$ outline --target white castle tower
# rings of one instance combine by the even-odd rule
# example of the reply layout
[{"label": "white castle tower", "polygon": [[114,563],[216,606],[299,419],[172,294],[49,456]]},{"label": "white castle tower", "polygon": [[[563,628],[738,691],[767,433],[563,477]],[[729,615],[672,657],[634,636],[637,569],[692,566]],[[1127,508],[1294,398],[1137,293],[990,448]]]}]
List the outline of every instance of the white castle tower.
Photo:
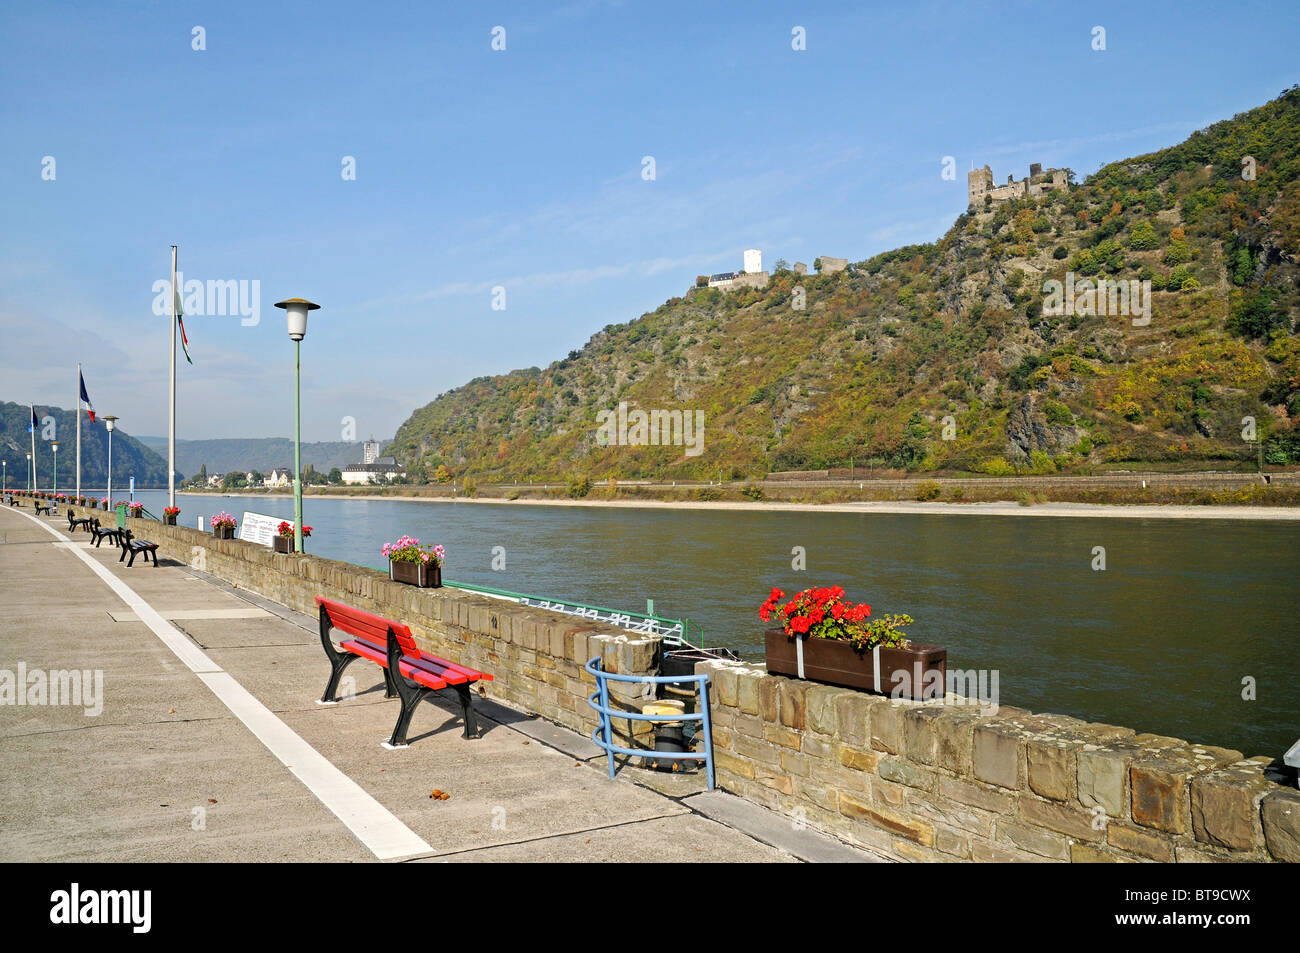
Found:
[{"label": "white castle tower", "polygon": [[762,271],[762,266],[761,261],[762,257],[761,250],[757,249],[746,249],[743,254],[744,262],[743,272],[748,273],[758,273]]}]

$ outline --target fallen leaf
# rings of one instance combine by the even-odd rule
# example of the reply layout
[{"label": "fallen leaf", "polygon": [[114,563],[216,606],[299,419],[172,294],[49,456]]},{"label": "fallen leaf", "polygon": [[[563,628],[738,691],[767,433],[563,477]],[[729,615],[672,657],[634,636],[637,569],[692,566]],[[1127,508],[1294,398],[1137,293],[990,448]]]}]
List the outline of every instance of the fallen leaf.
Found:
[{"label": "fallen leaf", "polygon": [[209,798],[208,801],[209,803],[214,804],[218,803],[217,799],[213,798]]},{"label": "fallen leaf", "polygon": [[442,800],[446,800],[450,798],[450,795],[439,789],[434,789],[430,795],[430,799]]},{"label": "fallen leaf", "polygon": [[167,713],[169,714],[174,713],[175,713],[175,709],[169,709]]}]

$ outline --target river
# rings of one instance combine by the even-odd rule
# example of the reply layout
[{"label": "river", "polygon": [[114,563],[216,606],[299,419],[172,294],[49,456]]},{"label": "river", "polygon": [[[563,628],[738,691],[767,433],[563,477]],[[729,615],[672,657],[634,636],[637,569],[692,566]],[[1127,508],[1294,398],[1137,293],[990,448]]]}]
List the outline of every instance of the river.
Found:
[{"label": "river", "polygon": [[[853,600],[870,602],[873,613],[906,612],[916,620],[908,633],[914,640],[947,646],[950,668],[998,670],[1001,704],[1064,714],[1278,757],[1300,736],[1300,654],[1295,650],[1300,617],[1300,535],[1294,522],[1243,520],[1072,518],[911,514],[728,511],[307,498],[304,521],[314,528],[308,552],[386,570],[379,546],[404,534],[447,547],[447,579],[641,612],[651,598],[659,615],[692,620],[694,634],[761,660],[763,626],[755,612],[773,585],[788,593],[814,585],[841,584]],[[177,496],[185,526],[224,508],[240,519],[245,510],[292,518],[292,499],[284,496]],[[161,514],[165,492],[136,493],[152,512]],[[806,571],[792,569],[795,546],[806,552]],[[494,547],[504,549],[504,570],[492,570]],[[1104,548],[1105,570],[1095,569],[1097,547]]]}]

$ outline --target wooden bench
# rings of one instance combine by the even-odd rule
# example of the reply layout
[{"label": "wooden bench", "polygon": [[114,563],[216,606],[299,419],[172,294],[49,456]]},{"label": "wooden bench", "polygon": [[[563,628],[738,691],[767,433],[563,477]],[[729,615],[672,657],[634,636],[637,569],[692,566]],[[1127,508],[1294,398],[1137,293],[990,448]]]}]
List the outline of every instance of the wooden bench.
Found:
[{"label": "wooden bench", "polygon": [[69,532],[73,532],[79,527],[85,528],[89,532],[92,523],[92,519],[88,517],[76,518],[73,509],[69,508],[66,512],[69,525]]},{"label": "wooden bench", "polygon": [[132,566],[136,556],[143,553],[147,564],[152,556],[154,568],[158,566],[156,554],[158,544],[142,539],[135,539],[131,529],[118,530],[118,541],[122,551],[119,557],[119,563],[130,553],[130,558],[127,563],[128,567]]},{"label": "wooden bench", "polygon": [[109,539],[116,545],[120,547],[123,530],[115,527],[106,529],[101,528],[100,519],[96,518],[92,520],[89,530],[94,541],[94,545],[98,548],[104,539]]},{"label": "wooden bench", "polygon": [[38,500],[34,502],[36,514],[41,516],[42,512],[48,515],[51,511],[51,503],[44,501]]},{"label": "wooden bench", "polygon": [[[408,729],[416,707],[435,692],[447,689],[454,690],[459,698],[464,720],[464,736],[469,739],[478,735],[470,688],[475,681],[494,680],[491,676],[421,652],[407,626],[318,596],[320,637],[332,669],[320,704],[335,704],[338,685],[343,672],[352,661],[364,657],[384,669],[386,697],[398,697],[401,702],[401,711],[391,737],[385,746],[390,748],[405,747]],[[336,647],[330,637],[331,628],[352,636]]]}]

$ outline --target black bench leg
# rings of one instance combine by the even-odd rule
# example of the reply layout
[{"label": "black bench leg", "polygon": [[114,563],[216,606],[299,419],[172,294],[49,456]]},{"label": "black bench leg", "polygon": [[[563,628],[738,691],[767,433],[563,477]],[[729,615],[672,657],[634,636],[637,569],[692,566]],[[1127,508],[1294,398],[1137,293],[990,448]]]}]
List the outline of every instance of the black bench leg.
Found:
[{"label": "black bench leg", "polygon": [[464,730],[464,737],[468,739],[477,737],[477,730],[476,717],[473,709],[471,688],[469,683],[464,683],[455,686],[463,710]]},{"label": "black bench leg", "polygon": [[399,696],[401,700],[401,711],[389,743],[393,747],[403,746],[407,744],[407,735],[413,715],[420,701],[430,692],[426,689],[413,689],[408,686],[403,686],[399,690]]},{"label": "black bench leg", "polygon": [[127,564],[128,568],[132,566],[135,559],[139,552],[133,549],[131,552],[130,557]]},{"label": "black bench leg", "polygon": [[330,659],[332,668],[331,674],[321,700],[325,702],[337,702],[336,694],[341,677],[346,668],[359,657],[350,653],[337,653]]},{"label": "black bench leg", "polygon": [[127,554],[127,550],[126,547],[122,547],[121,555],[119,557],[119,562],[123,561]]},{"label": "black bench leg", "polygon": [[385,682],[385,698],[391,698],[400,697],[393,675],[389,668],[385,666],[383,670]]}]

